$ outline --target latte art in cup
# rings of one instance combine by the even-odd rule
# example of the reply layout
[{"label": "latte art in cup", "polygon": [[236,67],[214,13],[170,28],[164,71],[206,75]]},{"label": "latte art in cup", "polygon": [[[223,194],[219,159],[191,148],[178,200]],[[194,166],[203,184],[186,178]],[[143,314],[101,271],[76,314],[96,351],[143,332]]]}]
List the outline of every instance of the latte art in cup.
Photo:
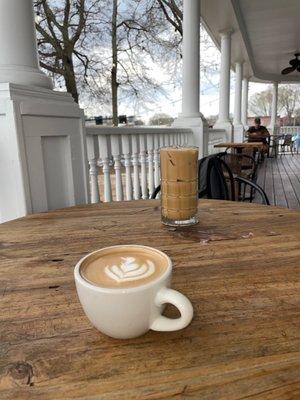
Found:
[{"label": "latte art in cup", "polygon": [[155,272],[155,267],[154,263],[150,260],[146,260],[146,262],[141,265],[137,263],[135,257],[121,257],[123,261],[120,265],[106,266],[105,268],[105,272],[110,278],[119,282],[132,281],[149,277],[151,275]]},{"label": "latte art in cup", "polygon": [[154,280],[163,274],[167,267],[167,262],[160,252],[153,249],[147,250],[132,246],[120,246],[116,249],[111,250],[105,249],[95,253],[84,262],[81,267],[80,272],[83,278],[89,282],[97,286],[110,288],[127,287],[132,287],[145,284]]}]

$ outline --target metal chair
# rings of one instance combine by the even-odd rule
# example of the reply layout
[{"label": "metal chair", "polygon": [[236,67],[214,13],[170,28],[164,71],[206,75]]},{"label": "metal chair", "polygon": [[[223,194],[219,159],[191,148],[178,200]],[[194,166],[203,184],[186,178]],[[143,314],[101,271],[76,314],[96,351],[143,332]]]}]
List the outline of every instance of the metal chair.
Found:
[{"label": "metal chair", "polygon": [[[234,176],[244,178],[250,180],[256,184],[257,176],[258,162],[254,158],[254,157],[247,154],[236,154],[224,152],[219,155],[225,162],[229,167]],[[238,198],[245,200],[249,200],[252,202],[255,192],[253,187],[250,188],[250,196],[246,198],[246,185],[239,183],[237,186],[236,190]]]},{"label": "metal chair", "polygon": [[294,153],[293,150],[294,144],[292,138],[294,137],[290,134],[286,134],[283,139],[283,143],[280,144],[281,151],[280,154],[282,157],[282,154],[286,154],[286,150],[288,147],[293,157]]}]

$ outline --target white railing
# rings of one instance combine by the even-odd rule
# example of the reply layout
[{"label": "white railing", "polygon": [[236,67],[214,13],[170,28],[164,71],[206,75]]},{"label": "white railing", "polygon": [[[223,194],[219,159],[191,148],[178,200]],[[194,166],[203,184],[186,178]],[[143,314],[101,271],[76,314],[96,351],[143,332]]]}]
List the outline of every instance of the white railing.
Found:
[{"label": "white railing", "polygon": [[292,134],[293,136],[299,134],[300,134],[300,126],[281,126],[280,129],[280,134]]},{"label": "white railing", "polygon": [[215,145],[221,143],[228,142],[227,138],[227,134],[225,130],[221,129],[217,129],[205,128],[203,134],[203,142],[204,156],[220,152],[220,148],[214,148]]},{"label": "white railing", "polygon": [[91,202],[96,203],[101,200],[105,202],[128,200],[148,199],[160,181],[159,156],[159,149],[164,146],[173,145],[177,145],[192,144],[193,137],[193,133],[191,129],[168,128],[124,127],[112,128],[114,127],[90,127],[86,126],[87,140],[87,149],[89,166],[91,193]]}]

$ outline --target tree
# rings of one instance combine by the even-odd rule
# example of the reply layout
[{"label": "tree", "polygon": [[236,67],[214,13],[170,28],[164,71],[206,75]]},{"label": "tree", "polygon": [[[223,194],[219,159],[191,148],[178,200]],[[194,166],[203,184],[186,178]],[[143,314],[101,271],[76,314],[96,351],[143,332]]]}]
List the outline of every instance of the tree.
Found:
[{"label": "tree", "polygon": [[300,108],[299,108],[295,110],[294,113],[294,118],[293,125],[298,126],[300,126]]},{"label": "tree", "polygon": [[183,13],[182,9],[183,7],[182,0],[177,1],[175,0],[156,0],[167,21],[174,27],[175,31],[179,32],[182,37],[183,33],[182,24],[183,18]]},{"label": "tree", "polygon": [[169,115],[165,113],[157,113],[152,116],[149,121],[149,125],[170,125],[174,122],[174,118]]},{"label": "tree", "polygon": [[[300,90],[297,85],[280,85],[278,92],[278,112],[289,118],[287,124],[290,125],[293,123],[293,117],[295,113],[297,108],[300,104]],[[257,93],[251,96],[249,104],[250,111],[256,115],[261,116],[267,116],[271,115],[272,97],[272,89],[270,86],[267,90]]]},{"label": "tree", "polygon": [[272,96],[272,91],[269,87],[267,90],[257,93],[253,94],[250,99],[249,104],[249,109],[254,115],[259,116],[268,116],[271,114]]},{"label": "tree", "polygon": [[112,105],[113,123],[114,126],[118,126],[118,83],[117,79],[118,63],[118,55],[117,32],[117,27],[118,5],[118,0],[113,0],[112,13],[112,18],[111,23],[112,27],[111,31],[112,31],[111,35],[112,45],[112,58],[111,81]]},{"label": "tree", "polygon": [[[96,58],[102,66],[100,73],[95,72],[90,74],[87,80],[89,86],[91,98],[97,98],[103,104],[111,104],[114,125],[118,125],[118,107],[120,103],[133,105],[133,104],[142,100],[146,103],[150,103],[163,91],[155,77],[152,73],[152,63],[151,54],[147,48],[147,43],[151,41],[150,37],[153,33],[154,25],[150,20],[147,11],[147,0],[128,0],[120,6],[117,0],[111,2],[107,1],[104,13],[105,16],[102,30],[104,33],[101,42],[102,52],[96,52]],[[106,86],[110,85],[110,91],[109,95],[103,96]]]},{"label": "tree", "polygon": [[[121,2],[116,0],[35,0],[36,11],[38,15],[37,30],[41,66],[50,72],[59,86],[65,86],[77,103],[80,95],[81,104],[90,104],[96,109],[106,113],[111,109],[115,126],[118,121],[118,109],[120,104],[133,106],[135,113],[140,114],[139,103],[149,112],[156,99],[162,95],[166,95],[166,90],[175,89],[181,85],[182,0],[125,0]],[[215,86],[209,79],[211,70],[217,71],[215,59],[201,60],[201,70],[208,78],[208,86]],[[158,75],[153,72],[158,67],[166,72],[162,79],[160,69]],[[202,45],[207,42],[208,36],[202,32]]]},{"label": "tree", "polygon": [[63,78],[67,91],[72,94],[75,101],[78,102],[78,84],[81,79],[86,80],[91,61],[89,48],[85,48],[88,43],[88,37],[91,32],[96,12],[96,6],[98,2],[95,0],[64,0],[63,4],[54,0],[35,0],[35,9],[38,16],[36,26],[41,68],[42,67],[48,71],[57,79]]},{"label": "tree", "polygon": [[293,117],[295,117],[295,113],[298,106],[299,108],[300,94],[300,90],[298,86],[299,85],[284,85],[279,88],[278,95],[278,103],[280,111],[284,112],[285,116],[288,116],[288,120],[287,124],[292,126],[293,122]]}]

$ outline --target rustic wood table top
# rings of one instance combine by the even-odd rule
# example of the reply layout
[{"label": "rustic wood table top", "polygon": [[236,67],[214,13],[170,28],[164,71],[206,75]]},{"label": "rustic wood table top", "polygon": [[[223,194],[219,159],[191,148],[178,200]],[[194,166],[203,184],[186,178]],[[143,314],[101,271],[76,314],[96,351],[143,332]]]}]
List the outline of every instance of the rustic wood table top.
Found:
[{"label": "rustic wood table top", "polygon": [[[0,400],[96,399],[113,400],[178,398],[214,400],[225,399],[299,399],[300,342],[299,311],[300,213],[292,210],[244,203],[202,200],[199,205],[200,223],[194,227],[175,229],[160,225],[159,200],[148,200],[73,207],[57,211],[33,215],[0,225],[0,299],[1,313],[0,336]],[[195,314],[192,322],[185,330],[167,333],[150,331],[142,337],[125,341],[108,338],[94,329],[85,316],[78,300],[73,279],[73,269],[76,262],[87,253],[105,246],[131,243],[153,246],[166,252],[174,262],[173,287],[189,297],[194,307]],[[166,315],[176,316],[176,310],[169,308]]]},{"label": "rustic wood table top", "polygon": [[213,146],[216,148],[255,148],[259,148],[263,147],[263,143],[261,142],[245,142],[241,143],[237,142],[238,143],[232,142],[225,143],[227,142],[223,143],[220,143]]}]

